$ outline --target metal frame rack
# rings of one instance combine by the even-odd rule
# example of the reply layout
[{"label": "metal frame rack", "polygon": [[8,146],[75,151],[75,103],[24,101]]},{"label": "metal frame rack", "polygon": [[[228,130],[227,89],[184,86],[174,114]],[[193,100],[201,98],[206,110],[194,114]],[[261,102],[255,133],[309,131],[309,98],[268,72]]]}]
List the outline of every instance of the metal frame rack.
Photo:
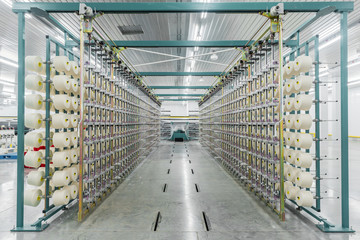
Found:
[{"label": "metal frame rack", "polygon": [[[315,107],[315,132],[313,140],[315,144],[313,157],[314,163],[315,196],[315,205],[311,207],[301,207],[293,200],[288,200],[320,222],[317,227],[325,232],[354,232],[349,226],[348,166],[348,149],[347,124],[342,124],[341,151],[341,185],[342,189],[341,200],[341,212],[342,226],[336,226],[318,214],[322,210],[320,206],[321,200],[320,182],[324,180],[321,175],[320,160],[326,160],[327,156],[321,156],[321,141],[327,140],[320,137],[320,124],[328,120],[320,119],[320,107],[327,102],[320,99],[319,58],[319,37],[315,36],[300,45],[300,32],[315,20],[316,16],[295,32],[286,42],[297,35],[296,44],[288,55],[282,56],[281,50],[282,42],[280,29],[278,44],[279,66],[274,65],[275,59],[267,58],[268,50],[274,57],[274,42],[270,42],[266,39],[253,47],[248,59],[244,58],[215,85],[200,101],[200,130],[201,143],[206,146],[226,168],[231,173],[268,205],[278,213],[282,220],[285,220],[284,203],[285,198],[284,181],[289,174],[287,169],[291,168],[301,172],[301,167],[292,162],[290,152],[303,154],[300,147],[291,145],[285,141],[288,147],[284,148],[283,134],[295,132],[302,135],[309,135],[309,130],[295,130],[287,125],[284,133],[283,120],[283,102],[289,105],[288,98],[283,99],[283,72],[287,71],[287,64],[282,70],[282,61],[292,61],[301,54],[309,57],[310,44],[314,51],[315,78],[313,84],[315,96],[313,103]],[[347,79],[346,64],[344,60],[347,56],[347,49],[346,42],[341,41],[341,122],[347,121],[347,86],[343,86]],[[302,111],[286,110],[285,121],[291,117],[310,114],[308,110]],[[346,25],[347,17],[347,12],[342,12],[341,25],[342,38],[347,39]],[[308,89],[299,94],[289,93],[289,100],[294,100],[296,95],[309,94]],[[288,76],[284,86],[291,85],[294,80],[292,76]],[[279,67],[278,78],[273,69]],[[305,171],[310,172],[310,166],[305,166]],[[310,187],[304,187],[304,191],[309,191]],[[291,181],[285,182],[293,186]],[[287,191],[286,197],[291,198]],[[273,108],[279,104],[279,109]],[[304,151],[309,154],[310,149]],[[283,164],[285,157],[287,164]],[[276,94],[275,89],[280,92]],[[281,18],[279,22],[281,27]]]},{"label": "metal frame rack", "polygon": [[162,120],[161,123],[161,139],[168,140],[171,138],[171,123],[170,121]]},{"label": "metal frame rack", "polygon": [[256,51],[252,58],[249,58],[249,63],[238,66],[232,75],[233,79],[231,83],[226,85],[212,97],[211,101],[203,103],[200,110],[201,142],[220,158],[224,166],[250,188],[276,212],[284,218],[284,198],[280,194],[281,171],[280,164],[280,145],[278,131],[279,115],[275,109],[279,103],[279,99],[275,97],[279,83],[275,75],[276,62],[275,57],[275,42],[270,43]]},{"label": "metal frame rack", "polygon": [[192,141],[193,140],[199,139],[199,123],[195,122],[189,122],[189,137]]},{"label": "metal frame rack", "polygon": [[88,53],[95,52],[95,60],[99,54],[101,68],[96,68],[97,61],[84,67],[88,70],[88,77],[84,81],[85,96],[91,96],[84,100],[84,143],[83,147],[84,151],[82,166],[84,172],[80,172],[80,185],[84,190],[79,197],[79,221],[82,221],[86,214],[106,197],[118,184],[122,182],[141,161],[150,153],[150,149],[160,141],[160,114],[159,105],[155,102],[134,84],[128,80],[126,69],[119,64],[114,67],[113,60],[107,56],[105,49],[98,44],[88,44]]},{"label": "metal frame rack", "polygon": [[[44,158],[45,168],[44,180],[45,188],[43,198],[45,199],[44,216],[29,226],[23,226],[24,215],[24,98],[19,98],[18,135],[18,154],[17,225],[12,231],[41,231],[48,227],[47,220],[66,207],[72,206],[75,199],[78,200],[79,209],[78,220],[82,221],[86,215],[114,190],[151,151],[160,140],[160,102],[152,95],[150,90],[143,84],[137,78],[121,59],[110,50],[105,47],[103,42],[97,40],[89,34],[88,35],[92,41],[85,43],[84,38],[79,41],[71,36],[74,41],[70,46],[63,45],[49,36],[46,37],[46,78],[45,83],[46,95],[43,101],[45,105],[45,134],[42,140],[45,144]],[[51,204],[53,194],[51,190],[52,168],[52,155],[51,147],[53,143],[51,127],[52,116],[50,113],[53,109],[56,113],[73,114],[79,121],[79,125],[61,129],[55,129],[55,134],[69,131],[80,134],[78,143],[78,135],[74,138],[76,142],[74,146],[57,149],[54,151],[70,151],[79,145],[80,150],[76,160],[79,166],[78,181],[79,196],[62,206]],[[55,55],[60,57],[60,50],[63,50],[62,56],[66,56],[71,60],[80,60],[80,80],[71,79],[76,86],[80,85],[79,94],[71,93],[68,97],[79,97],[80,109],[70,111],[54,108],[51,94],[62,94],[66,92],[53,91],[53,81],[51,49],[53,43],[55,47]],[[24,13],[19,13],[19,57],[20,61],[19,72],[19,97],[24,95],[24,22]],[[74,46],[80,44],[80,56],[69,50]],[[68,40],[69,33],[65,31],[65,44]],[[84,54],[89,61],[84,62]],[[60,190],[60,187],[55,187],[55,191]],[[51,23],[58,24],[50,18]],[[53,170],[63,170],[61,167]],[[79,26],[84,26],[82,21]]]},{"label": "metal frame rack", "polygon": [[[24,166],[23,168],[24,159],[22,154],[24,150],[24,99],[20,96],[24,96],[25,62],[25,13],[31,12],[40,15],[56,27],[63,31],[66,36],[65,43],[65,47],[70,47],[80,44],[80,63],[81,72],[88,71],[88,78],[91,82],[92,77],[91,73],[96,69],[86,67],[84,57],[85,45],[83,32],[80,30],[80,40],[74,36],[54,18],[49,14],[56,13],[74,13],[79,11],[80,3],[45,3],[27,2],[25,3],[13,2],[13,10],[18,16],[18,65],[19,63],[18,74],[18,150],[20,154],[18,154],[17,185],[17,216],[16,225],[14,231],[31,231],[42,230],[41,222],[49,218],[49,214],[45,214],[43,218],[39,219],[40,225],[24,226]],[[341,16],[341,127],[341,207],[342,221],[341,226],[335,226],[328,224],[324,224],[322,230],[330,232],[351,232],[349,224],[349,204],[348,181],[348,115],[347,84],[348,80],[347,71],[347,16],[348,12],[352,11],[354,6],[353,2],[284,2],[284,9],[285,13],[292,12],[314,12],[317,14],[309,20],[286,39],[283,41],[287,46],[298,47],[300,39],[293,40],[294,36],[299,36],[299,32],[308,26],[320,17],[332,12],[338,12]],[[110,75],[102,76],[101,73],[94,73],[99,81],[95,80],[95,83],[101,83],[101,86],[86,86],[86,81],[84,81],[84,76],[80,73],[80,87],[97,91],[96,88],[100,88],[101,94],[106,95],[105,102],[110,103],[113,110],[110,114],[110,118],[105,117],[105,121],[99,122],[90,118],[88,126],[85,119],[80,119],[80,139],[83,139],[83,126],[86,127],[87,137],[92,138],[92,126],[105,126],[104,138],[98,139],[91,139],[79,142],[81,148],[86,146],[86,143],[93,142],[103,144],[107,147],[110,145],[110,153],[114,148],[112,142],[108,143],[108,136],[114,134],[118,137],[117,132],[129,134],[129,130],[134,131],[130,133],[136,136],[142,131],[146,131],[146,127],[141,128],[141,124],[136,127],[132,127],[126,124],[120,125],[116,124],[114,119],[120,119],[120,113],[130,118],[134,118],[140,121],[146,126],[146,120],[135,114],[148,115],[142,108],[133,109],[133,102],[138,103],[139,99],[134,98],[130,99],[124,99],[125,95],[131,94],[136,95],[131,84],[124,88],[123,83],[130,80],[138,87],[142,88],[144,86],[132,75],[123,71],[124,69],[111,62],[108,62],[103,66]],[[93,2],[86,5],[104,14],[111,13],[121,14],[132,13],[200,13],[205,11],[219,13],[254,13],[265,12],[278,4],[275,2],[257,2],[211,3],[144,3]],[[210,146],[214,151],[218,151],[214,138],[220,136],[224,138],[221,146],[223,158],[230,150],[225,148],[224,142],[232,141],[229,134],[224,132],[225,128],[231,128],[232,122],[225,122],[233,120],[224,112],[220,112],[220,117],[214,115],[216,107],[224,111],[228,111],[227,106],[232,106],[235,102],[231,97],[236,89],[231,89],[231,84],[224,87],[223,79],[227,81],[234,78],[239,79],[243,76],[246,76],[246,71],[242,71],[240,75],[229,75],[221,77],[221,82],[217,83],[202,100],[201,104],[209,105],[208,110],[202,111],[202,114],[208,114],[210,119],[216,118],[220,122],[224,123],[220,129],[210,132],[208,127],[200,126],[201,134],[201,138],[208,135]],[[109,45],[110,48],[114,46],[129,47],[127,46],[138,47],[244,47],[248,43],[252,44],[254,42],[249,40],[227,41],[124,41],[114,40]],[[111,171],[118,171],[129,166],[127,161],[119,165],[110,166]],[[283,168],[283,148],[280,146],[280,178],[283,178],[284,169]],[[265,143],[256,135],[247,137],[246,141],[256,141],[259,143]],[[279,85],[282,89],[282,63],[283,59],[279,57],[280,75]],[[283,179],[280,182],[280,203],[284,198]],[[111,109],[103,109],[103,103],[100,102],[95,112],[104,112]],[[267,186],[276,187],[270,179],[278,173],[273,171],[271,177],[262,176],[272,182]],[[82,176],[83,161],[82,156],[80,156],[80,171],[79,175]],[[223,96],[221,100],[215,101],[216,96],[221,95],[217,92],[221,89]],[[316,219],[323,223],[324,219],[320,218],[311,211],[310,214]],[[84,96],[85,92],[81,92],[80,97],[80,102],[84,102]],[[198,73],[202,75],[218,75],[218,73]],[[280,207],[280,215],[284,218],[283,207]],[[49,67],[47,67],[47,81],[50,80],[49,75]],[[234,85],[237,88],[244,84],[239,80],[238,85]],[[85,102],[81,107],[81,113],[84,113]],[[117,151],[109,156],[120,156]],[[104,195],[103,192],[96,199],[102,199]],[[279,45],[282,46],[282,37],[279,37]],[[123,74],[127,74],[126,81],[123,81]],[[158,73],[145,73],[141,75],[160,74]],[[216,124],[210,123],[211,128],[215,128]],[[158,138],[155,133],[144,133],[154,135],[154,138]],[[118,105],[115,100],[123,99]],[[50,59],[46,59],[47,66],[49,66]],[[178,75],[190,74],[188,73],[174,73]],[[78,215],[82,220],[84,212]],[[231,148],[241,150],[236,146],[231,146]],[[256,171],[257,162],[253,162],[255,165],[254,171]],[[105,168],[105,175],[104,179],[108,181]],[[251,124],[244,126],[249,130]],[[105,160],[105,164],[109,162],[106,155]],[[116,131],[111,130],[107,131],[108,126]],[[282,130],[278,139],[282,139]],[[282,146],[284,142],[280,141],[278,145]],[[283,119],[280,111],[279,120]],[[98,161],[103,162],[95,157],[94,161]],[[251,123],[252,119],[247,119],[248,123]],[[282,121],[280,121],[280,129],[282,129]],[[88,164],[87,160],[84,159],[84,164]],[[276,46],[270,43],[270,48]],[[128,140],[125,141],[137,141],[137,139]],[[219,136],[220,130],[224,134]],[[49,107],[50,103],[48,101],[46,106]],[[47,120],[47,129],[50,124]],[[271,128],[271,124],[269,124],[267,129]],[[82,177],[80,179],[80,186],[82,183]],[[251,71],[247,76],[252,76]],[[241,97],[238,92],[237,98]],[[202,122],[210,121],[203,119]],[[251,165],[250,161],[245,163]],[[80,200],[79,205],[84,202]],[[256,187],[263,188],[263,186],[256,186]],[[120,82],[120,86],[115,84]],[[152,116],[157,116],[159,112]],[[110,183],[105,181],[105,185]],[[172,73],[166,73],[167,76]],[[279,101],[282,102],[282,96]],[[248,105],[252,102],[246,102]],[[247,111],[253,111],[248,108]],[[246,88],[242,91],[246,92]],[[250,113],[247,117],[251,117]],[[104,172],[100,171],[100,175]],[[85,180],[83,184],[87,184]],[[282,56],[281,51],[279,56]]]}]

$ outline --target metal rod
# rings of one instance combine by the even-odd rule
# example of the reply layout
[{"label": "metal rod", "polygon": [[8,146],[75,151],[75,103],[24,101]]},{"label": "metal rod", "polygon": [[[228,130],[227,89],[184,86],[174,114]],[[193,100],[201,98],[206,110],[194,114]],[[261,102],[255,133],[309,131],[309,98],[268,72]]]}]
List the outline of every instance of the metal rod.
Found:
[{"label": "metal rod", "polygon": [[282,23],[282,19],[280,15],[279,17],[279,70],[280,74],[279,79],[279,85],[280,97],[279,101],[280,107],[279,119],[280,123],[280,127],[279,131],[280,131],[279,137],[280,151],[280,213],[279,213],[281,221],[285,221],[285,207],[284,176],[284,149],[283,132],[284,128],[283,123],[283,70],[284,72],[283,63],[283,54],[282,50],[283,44],[282,33],[283,35]]},{"label": "metal rod", "polygon": [[82,222],[83,214],[83,125],[84,121],[83,119],[84,105],[84,101],[83,97],[84,93],[84,60],[84,52],[85,48],[84,43],[84,30],[83,32],[84,17],[82,14],[80,17],[80,84],[79,82],[80,90],[80,111],[79,130],[80,134],[79,149],[80,152],[79,157],[79,203],[78,220]]},{"label": "metal rod", "polygon": [[25,17],[23,12],[19,12],[18,15],[18,115],[17,138],[17,149],[18,153],[17,158],[17,195],[16,218],[16,227],[19,228],[23,227],[24,223],[24,119],[25,105],[24,100],[25,90],[25,86],[24,82],[25,78]]},{"label": "metal rod", "polygon": [[[315,64],[315,101],[316,99],[315,106],[315,117],[316,119],[320,119],[320,106],[319,102],[320,96],[319,75],[319,64]],[[316,210],[320,211],[321,208],[320,197],[321,188],[319,179],[316,179],[316,191],[315,189],[316,197],[316,207],[315,205]],[[315,61],[319,63],[319,36],[317,35],[316,34],[314,50],[315,52]],[[320,158],[321,148],[320,141],[316,141],[315,145],[316,157],[316,158]],[[315,125],[315,138],[320,138],[320,122],[316,120]],[[320,161],[316,161],[315,165],[316,169],[316,177],[320,177],[320,169],[321,171]]]},{"label": "metal rod", "polygon": [[226,50],[221,50],[209,53],[202,54],[190,56],[184,57],[180,57],[176,59],[171,59],[159,61],[147,63],[142,64],[134,65],[136,67],[150,65],[162,63],[176,61],[186,59],[198,57],[204,56],[211,55],[215,53],[219,53],[231,51],[234,49],[224,49]]},{"label": "metal rod", "polygon": [[50,158],[49,160],[50,152],[50,120],[49,122],[50,116],[50,63],[50,53],[51,55],[50,48],[50,40],[48,34],[46,37],[46,85],[45,83],[46,91],[46,98],[45,107],[46,111],[45,116],[46,120],[45,125],[45,139],[46,137],[45,144],[45,179],[46,177],[45,184],[45,211],[49,211],[49,200],[48,196],[49,190],[49,182]]},{"label": "metal rod", "polygon": [[[181,58],[181,56],[174,55],[170,54],[161,53],[147,50],[143,49],[132,48],[128,48],[126,49],[133,50],[143,52],[151,53],[153,54],[165,56],[177,58]],[[194,58],[193,60],[200,62],[202,62],[207,63],[220,65],[227,66],[227,64],[226,64],[215,62],[208,61],[197,59]],[[215,52],[211,52],[212,55]]]}]

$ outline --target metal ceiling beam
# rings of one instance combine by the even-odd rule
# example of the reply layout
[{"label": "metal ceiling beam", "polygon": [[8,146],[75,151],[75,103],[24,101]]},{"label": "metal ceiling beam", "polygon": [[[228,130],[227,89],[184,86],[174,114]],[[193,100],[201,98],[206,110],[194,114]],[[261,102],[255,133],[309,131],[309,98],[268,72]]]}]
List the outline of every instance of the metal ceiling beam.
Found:
[{"label": "metal ceiling beam", "polygon": [[156,94],[157,96],[162,97],[188,97],[186,96],[193,97],[200,97],[204,95],[202,94]]},{"label": "metal ceiling beam", "polygon": [[[115,40],[114,42],[117,46],[126,47],[137,47],[146,48],[169,47],[196,47],[219,48],[226,48],[241,47],[245,46],[248,41],[249,40],[227,40],[221,41],[223,40],[217,41],[198,41],[186,40],[182,40],[154,41],[125,41]],[[253,41],[249,43],[251,44]]]},{"label": "metal ceiling beam", "polygon": [[201,99],[199,98],[189,98],[185,99],[158,99],[161,101],[198,101]]},{"label": "metal ceiling beam", "polygon": [[140,75],[143,76],[217,76],[221,74],[221,72],[140,72]]},{"label": "metal ceiling beam", "polygon": [[149,86],[149,88],[156,89],[208,89],[212,86]]},{"label": "metal ceiling beam", "polygon": [[[229,13],[258,13],[262,11],[267,11],[280,2],[257,2],[238,2],[216,3],[186,2],[153,2],[141,3],[107,2],[87,2],[86,5],[95,9],[99,12],[110,13],[121,13],[125,14],[136,13],[198,13],[202,12]],[[354,10],[354,2],[346,1],[347,2],[338,1],[336,2],[284,2],[284,8],[286,12],[317,12],[326,7],[333,6],[340,12],[346,12]],[[13,12],[29,12],[31,7],[36,7],[44,10],[50,13],[58,13],[75,12],[79,10],[79,3],[73,3],[27,2],[13,2]]]}]

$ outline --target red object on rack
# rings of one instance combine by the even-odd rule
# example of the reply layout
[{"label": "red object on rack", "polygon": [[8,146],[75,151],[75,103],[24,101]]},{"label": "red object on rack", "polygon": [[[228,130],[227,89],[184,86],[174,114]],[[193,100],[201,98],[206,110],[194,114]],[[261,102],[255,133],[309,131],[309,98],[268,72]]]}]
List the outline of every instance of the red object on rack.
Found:
[{"label": "red object on rack", "polygon": [[[34,146],[33,151],[45,150],[47,148],[44,146],[40,146],[39,148],[35,148]],[[24,164],[25,169],[26,168],[28,168],[32,169],[32,167],[29,167]],[[40,167],[45,167],[45,164],[41,164]],[[27,152],[24,152],[24,156],[25,156]],[[50,146],[53,147],[54,147],[54,145]]]}]

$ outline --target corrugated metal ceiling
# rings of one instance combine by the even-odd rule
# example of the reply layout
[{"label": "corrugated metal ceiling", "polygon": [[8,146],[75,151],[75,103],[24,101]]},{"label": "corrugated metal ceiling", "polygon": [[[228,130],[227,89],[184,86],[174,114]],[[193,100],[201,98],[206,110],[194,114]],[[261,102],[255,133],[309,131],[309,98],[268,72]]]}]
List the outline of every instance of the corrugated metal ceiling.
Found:
[{"label": "corrugated metal ceiling", "polygon": [[[254,14],[222,14],[208,13],[205,19],[201,19],[201,14],[152,14],[125,14],[119,15],[111,14],[100,17],[97,21],[112,39],[122,40],[195,40],[198,35],[203,40],[248,40],[264,22],[264,17]],[[225,66],[216,63],[229,64],[237,53],[237,49],[229,52],[218,54],[219,58],[212,64],[201,62],[196,62],[191,69],[191,60],[181,60],[180,66],[177,61],[137,67],[137,71],[223,71]],[[1,34],[0,39],[0,55],[11,59],[16,60],[17,44],[17,24],[16,15],[11,12],[10,8],[0,1],[0,30]],[[45,56],[45,34],[51,32],[52,35],[59,35],[61,39],[60,33],[43,25],[36,18],[28,18],[26,22],[26,55],[35,54]],[[322,38],[339,30],[339,15],[334,13],[320,19],[305,30],[301,35],[302,40],[317,34]],[[129,49],[123,52],[133,65],[169,59],[169,57],[136,51]],[[315,13],[288,13],[285,18],[284,29],[286,37]],[[221,49],[200,48],[195,54],[193,48],[183,49],[171,48],[156,48],[147,50],[168,54],[184,56],[207,53]],[[70,30],[73,34],[78,35],[78,17],[74,14],[52,14],[56,19]],[[182,85],[186,84],[185,77],[147,77],[146,82],[150,85]],[[141,25],[145,34],[123,36],[117,27],[119,25]],[[359,37],[359,23],[356,28],[350,30],[349,49],[360,48],[355,36]],[[360,20],[360,1],[355,1],[355,11],[349,14],[349,24]],[[338,60],[338,52],[328,48],[321,53],[322,59]],[[206,85],[213,82],[214,77],[203,77],[204,81],[199,84],[199,77],[192,77],[189,85]],[[0,65],[0,77],[7,76],[15,76],[14,69]],[[198,59],[212,61],[208,55]],[[43,2],[80,2],[78,1],[40,1]],[[356,51],[350,51],[350,58],[356,55]],[[93,1],[80,1],[83,2],[102,2],[99,0]],[[172,90],[172,92],[185,92],[182,90]],[[147,1],[128,1],[132,2],[149,2]],[[176,2],[174,1],[155,1],[159,2]],[[119,2],[121,1],[101,1],[104,2]],[[207,2],[224,2],[219,0]],[[204,90],[195,90],[199,93]],[[228,2],[241,2],[233,0]],[[196,3],[205,1],[192,1]]]}]

